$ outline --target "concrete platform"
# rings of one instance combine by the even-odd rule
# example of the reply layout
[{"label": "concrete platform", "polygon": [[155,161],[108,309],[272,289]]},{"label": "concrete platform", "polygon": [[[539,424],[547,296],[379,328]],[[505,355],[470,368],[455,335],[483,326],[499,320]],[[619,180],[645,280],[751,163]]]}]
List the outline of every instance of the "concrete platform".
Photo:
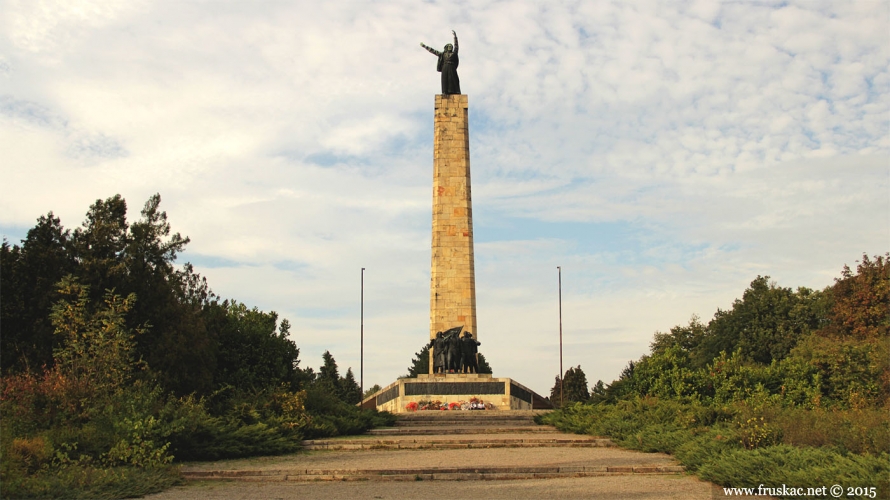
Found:
[{"label": "concrete platform", "polygon": [[[509,378],[495,378],[488,374],[437,374],[435,375],[419,375],[415,378],[406,378],[395,381],[362,401],[359,406],[398,414],[411,412],[407,408],[410,403],[420,404],[430,401],[438,401],[445,404],[469,402],[473,397],[486,403],[487,411],[523,411],[551,408],[550,402],[527,387]],[[459,413],[476,413],[482,410],[459,411]]]}]

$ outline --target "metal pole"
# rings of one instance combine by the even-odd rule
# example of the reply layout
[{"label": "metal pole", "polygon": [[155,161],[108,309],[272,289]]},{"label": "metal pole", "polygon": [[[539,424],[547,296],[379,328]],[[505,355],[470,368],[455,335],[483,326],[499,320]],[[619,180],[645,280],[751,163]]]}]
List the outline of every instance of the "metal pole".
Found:
[{"label": "metal pole", "polygon": [[562,331],[562,316],[561,293],[561,267],[557,265],[558,272],[559,308],[559,332],[560,354],[560,406],[562,407],[564,403],[563,366],[563,354]]},{"label": "metal pole", "polygon": [[363,275],[366,268],[361,268],[361,322],[360,333],[361,337],[360,342],[361,346],[360,351],[360,384],[361,398],[364,399],[363,384]]}]

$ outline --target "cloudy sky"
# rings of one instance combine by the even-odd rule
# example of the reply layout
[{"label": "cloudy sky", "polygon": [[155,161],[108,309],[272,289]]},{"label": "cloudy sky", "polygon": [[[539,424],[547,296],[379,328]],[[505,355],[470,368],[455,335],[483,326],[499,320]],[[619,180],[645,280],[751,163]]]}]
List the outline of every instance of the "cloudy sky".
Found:
[{"label": "cloudy sky", "polygon": [[890,3],[880,0],[777,2],[631,2],[413,1],[321,2],[1,0],[0,22],[0,232],[17,244],[39,216],[53,210],[70,229],[80,225],[91,202],[120,193],[128,202],[133,220],[148,197],[157,192],[175,230],[193,239],[179,262],[192,262],[217,294],[288,317],[305,366],[319,366],[324,349],[359,375],[360,269],[365,266],[365,387],[388,384],[403,373],[428,336],[433,102],[440,85],[435,60],[418,42],[441,48],[455,29],[460,39],[460,82],[469,99],[479,337],[497,376],[511,377],[545,395],[559,371],[557,265],[562,267],[564,366],[581,365],[591,382],[615,379],[626,362],[646,353],[653,333],[729,307],[757,275],[769,275],[781,286],[823,288],[859,257],[890,249]]}]

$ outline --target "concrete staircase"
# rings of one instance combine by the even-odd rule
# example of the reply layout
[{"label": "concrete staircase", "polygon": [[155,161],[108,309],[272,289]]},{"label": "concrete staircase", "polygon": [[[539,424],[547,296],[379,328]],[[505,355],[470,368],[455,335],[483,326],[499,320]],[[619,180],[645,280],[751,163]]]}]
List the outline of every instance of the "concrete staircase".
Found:
[{"label": "concrete staircase", "polygon": [[612,446],[609,438],[563,434],[551,426],[538,425],[533,418],[542,411],[422,411],[401,415],[395,427],[374,429],[362,436],[303,441],[304,448],[308,450],[417,449],[431,448],[436,449],[522,447],[556,447],[560,446],[587,447]]},{"label": "concrete staircase", "polygon": [[631,466],[621,467],[545,466],[527,467],[505,466],[503,467],[423,467],[396,469],[291,469],[192,471],[183,471],[184,476],[189,480],[283,481],[412,481],[435,480],[505,480],[569,478],[637,474],[681,474],[685,469],[680,466]]},{"label": "concrete staircase", "polygon": [[[542,426],[535,423],[533,418],[542,411],[425,411],[400,415],[395,427],[373,430],[365,435],[303,441],[306,451],[328,450],[323,455],[301,454],[259,467],[250,465],[238,467],[230,462],[222,462],[229,467],[185,466],[182,474],[189,480],[286,481],[378,481],[539,479],[637,474],[677,474],[685,470],[665,457],[647,460],[645,453],[619,463],[609,459],[596,459],[597,452],[572,451],[573,459],[561,458],[566,452],[547,452],[543,450],[561,447],[602,449],[614,445],[608,438],[591,436],[563,434],[551,426]],[[521,454],[524,458],[507,465],[493,465],[485,459],[477,459],[471,465],[442,466],[443,453],[448,454],[453,463],[468,463],[465,457],[478,457],[481,449],[485,453],[499,453],[490,448],[538,448],[542,451]],[[391,466],[396,462],[394,454],[413,453],[409,456],[399,455],[401,467]],[[465,455],[460,449],[474,449],[473,455]],[[618,450],[610,453],[635,453]],[[442,452],[421,451],[438,449]]]}]

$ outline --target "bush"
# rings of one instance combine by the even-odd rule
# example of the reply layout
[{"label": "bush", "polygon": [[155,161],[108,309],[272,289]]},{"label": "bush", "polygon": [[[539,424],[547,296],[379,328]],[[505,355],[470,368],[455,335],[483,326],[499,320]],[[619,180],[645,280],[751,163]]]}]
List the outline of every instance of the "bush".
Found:
[{"label": "bush", "polygon": [[886,454],[865,456],[845,454],[825,448],[797,447],[782,444],[754,450],[731,450],[718,455],[716,459],[702,465],[697,472],[701,478],[724,486],[745,487],[755,487],[761,485],[817,486],[839,484],[844,487],[878,487],[878,498],[889,498],[888,481],[890,474],[890,455]]},{"label": "bush", "polygon": [[155,468],[127,467],[107,468],[81,464],[56,467],[53,471],[43,470],[31,475],[14,472],[3,475],[3,480],[0,484],[0,497],[23,499],[31,498],[80,499],[112,499],[138,497],[162,491],[181,482],[181,476],[177,467],[170,466]]},{"label": "bush", "polygon": [[[674,455],[689,471],[697,473],[701,478],[727,486],[744,487],[765,485],[814,486],[839,484],[847,486],[876,486],[884,499],[888,495],[887,480],[890,475],[890,440],[887,435],[890,426],[884,410],[810,410],[798,407],[785,408],[755,394],[747,401],[740,401],[728,406],[706,405],[694,400],[684,402],[675,399],[635,398],[621,400],[614,404],[572,405],[539,417],[538,422],[552,424],[564,431],[609,436],[620,446],[648,452],[662,452]],[[821,447],[801,445],[814,444]]]},{"label": "bush", "polygon": [[[171,435],[171,450],[177,461],[200,460],[210,460],[290,453],[299,449],[303,437],[302,430],[309,421],[303,405],[305,392],[291,392],[284,389],[270,391],[248,392],[228,390],[221,394],[216,394],[211,402],[189,398],[182,400],[179,410],[183,420],[182,429]],[[214,408],[219,414],[213,415],[207,407]]]},{"label": "bush", "polygon": [[379,426],[391,426],[395,420],[395,416],[387,412],[378,412],[374,410],[361,409],[356,406],[344,403],[331,392],[324,389],[324,385],[312,385],[306,391],[306,410],[309,414],[309,422],[303,429],[306,438],[310,439],[343,435],[360,434],[371,428]]}]

